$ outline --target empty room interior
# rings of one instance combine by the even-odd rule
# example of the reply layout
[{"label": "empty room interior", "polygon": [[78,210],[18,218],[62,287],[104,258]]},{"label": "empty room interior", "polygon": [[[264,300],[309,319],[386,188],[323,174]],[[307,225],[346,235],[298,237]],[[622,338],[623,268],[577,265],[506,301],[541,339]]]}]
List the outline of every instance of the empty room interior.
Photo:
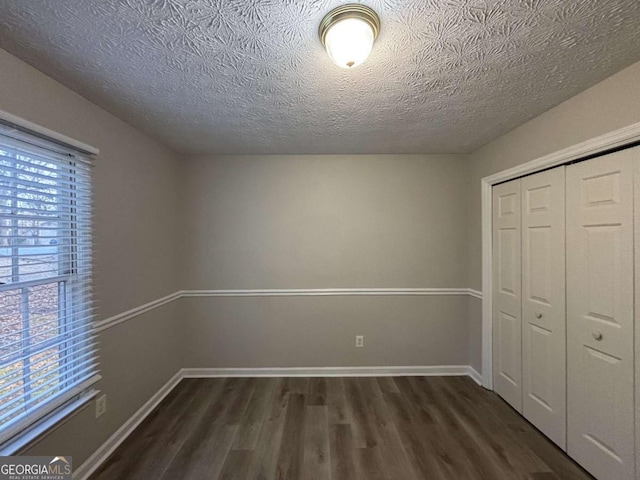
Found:
[{"label": "empty room interior", "polygon": [[0,5],[0,479],[415,480],[640,480],[640,339],[636,306],[640,301],[640,167],[640,1],[631,0],[1,0]]}]

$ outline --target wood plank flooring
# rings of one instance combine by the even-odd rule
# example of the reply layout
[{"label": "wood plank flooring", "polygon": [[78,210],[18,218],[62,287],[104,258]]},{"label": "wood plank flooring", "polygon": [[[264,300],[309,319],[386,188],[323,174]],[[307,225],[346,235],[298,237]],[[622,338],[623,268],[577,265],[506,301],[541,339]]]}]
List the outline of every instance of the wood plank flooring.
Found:
[{"label": "wood plank flooring", "polygon": [[90,480],[136,479],[281,480],[459,480],[476,479],[499,480],[586,480],[592,478],[498,397],[480,387],[467,377],[385,377],[381,378],[244,378],[183,380],[94,474]]}]

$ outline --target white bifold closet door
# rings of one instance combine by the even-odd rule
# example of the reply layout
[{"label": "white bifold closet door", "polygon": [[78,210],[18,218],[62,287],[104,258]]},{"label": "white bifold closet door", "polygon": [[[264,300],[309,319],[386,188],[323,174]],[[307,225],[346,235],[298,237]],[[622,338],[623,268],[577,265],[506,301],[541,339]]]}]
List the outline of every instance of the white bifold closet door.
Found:
[{"label": "white bifold closet door", "polygon": [[493,352],[493,368],[494,390],[518,411],[522,413],[522,365],[521,280],[521,188],[520,179],[493,187]]},{"label": "white bifold closet door", "polygon": [[599,480],[634,480],[634,316],[633,156],[638,154],[638,149],[629,149],[567,167],[567,251],[568,453]]},{"label": "white bifold closet door", "polygon": [[523,416],[566,451],[566,330],[565,279],[565,166],[521,178],[522,205],[522,324]]},{"label": "white bifold closet door", "polygon": [[493,190],[493,217],[494,299],[494,390],[562,448],[566,450],[566,348],[565,267],[565,167],[558,168],[498,185]]}]

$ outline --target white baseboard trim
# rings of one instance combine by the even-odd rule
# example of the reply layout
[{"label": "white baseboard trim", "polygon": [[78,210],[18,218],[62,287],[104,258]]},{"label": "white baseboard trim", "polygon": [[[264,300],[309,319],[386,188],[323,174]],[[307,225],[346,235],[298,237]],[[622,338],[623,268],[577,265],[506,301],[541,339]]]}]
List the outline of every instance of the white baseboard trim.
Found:
[{"label": "white baseboard trim", "polygon": [[476,370],[472,366],[468,366],[467,369],[467,373],[470,378],[476,382],[479,386],[483,386],[482,379],[482,375]]},{"label": "white baseboard trim", "polygon": [[470,376],[469,366],[367,366],[363,367],[290,367],[258,368],[186,368],[182,370],[184,378],[223,378],[246,377],[367,377],[390,376]]},{"label": "white baseboard trim", "polygon": [[97,469],[116,449],[138,426],[175,387],[183,378],[182,371],[179,371],[165,384],[141,407],[104,443],[74,472],[73,476],[74,480],[87,480]]},{"label": "white baseboard trim", "polygon": [[360,377],[383,376],[469,376],[480,385],[481,376],[472,366],[401,366],[379,367],[299,367],[281,368],[184,368],[177,373],[164,385],[73,473],[74,480],[87,480],[116,449],[179,383],[184,378],[222,378],[245,377]]}]

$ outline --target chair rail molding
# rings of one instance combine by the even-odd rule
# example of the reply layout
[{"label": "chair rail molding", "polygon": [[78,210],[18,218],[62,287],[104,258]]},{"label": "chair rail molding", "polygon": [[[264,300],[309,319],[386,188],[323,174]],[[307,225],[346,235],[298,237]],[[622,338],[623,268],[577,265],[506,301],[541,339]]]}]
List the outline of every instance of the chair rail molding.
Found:
[{"label": "chair rail molding", "polygon": [[97,321],[92,324],[94,330],[97,333],[125,322],[180,298],[182,292],[178,291],[166,296],[157,299],[124,312],[107,318],[103,320]]},{"label": "chair rail molding", "polygon": [[482,245],[482,299],[483,303],[482,314],[482,386],[493,391],[492,358],[492,262],[492,186],[501,183],[544,170],[599,155],[640,142],[640,122],[627,126],[604,134],[550,154],[499,172],[481,179]]},{"label": "chair rail molding", "polygon": [[113,327],[181,298],[202,297],[285,297],[308,296],[468,296],[482,299],[482,292],[468,288],[339,288],[337,289],[265,289],[247,290],[243,289],[227,290],[181,290],[121,313],[93,323],[93,327],[97,333]]},{"label": "chair rail molding", "polygon": [[292,296],[449,296],[470,295],[474,296],[481,295],[481,292],[467,288],[329,288],[325,289],[275,289],[237,290],[186,290],[181,292],[181,297],[252,297],[275,296],[287,297]]}]

